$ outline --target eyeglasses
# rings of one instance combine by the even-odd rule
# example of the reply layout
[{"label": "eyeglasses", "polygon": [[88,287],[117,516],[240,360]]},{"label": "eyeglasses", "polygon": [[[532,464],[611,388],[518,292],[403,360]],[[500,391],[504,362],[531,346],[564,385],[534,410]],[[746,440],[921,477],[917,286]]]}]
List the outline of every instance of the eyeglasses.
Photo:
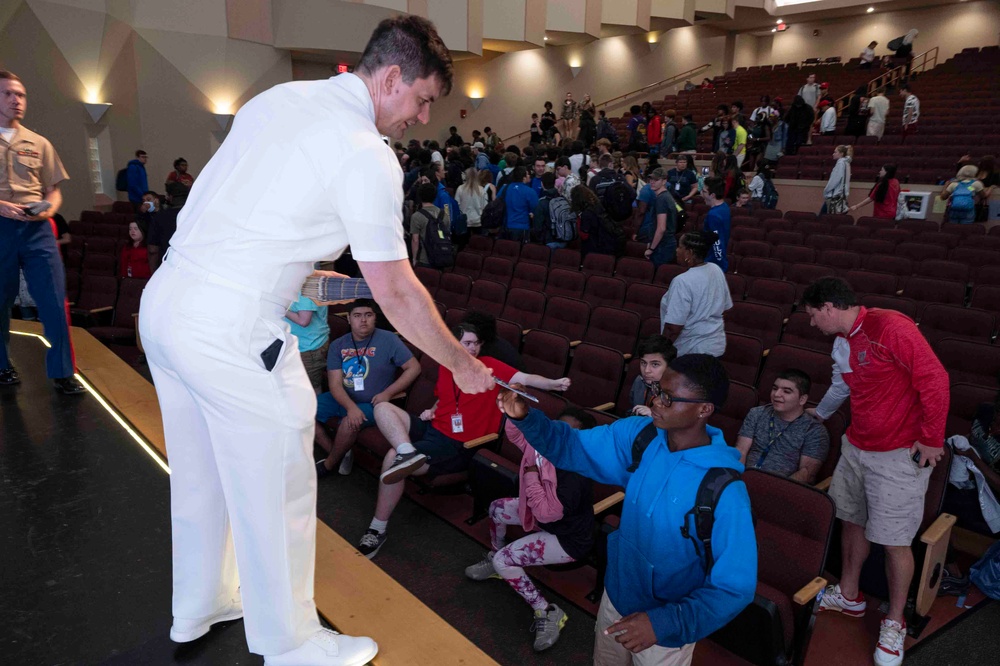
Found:
[{"label": "eyeglasses", "polygon": [[681,398],[674,397],[665,392],[658,383],[645,383],[646,386],[652,394],[654,400],[659,400],[664,406],[668,408],[674,403],[707,404],[713,402],[709,400]]}]

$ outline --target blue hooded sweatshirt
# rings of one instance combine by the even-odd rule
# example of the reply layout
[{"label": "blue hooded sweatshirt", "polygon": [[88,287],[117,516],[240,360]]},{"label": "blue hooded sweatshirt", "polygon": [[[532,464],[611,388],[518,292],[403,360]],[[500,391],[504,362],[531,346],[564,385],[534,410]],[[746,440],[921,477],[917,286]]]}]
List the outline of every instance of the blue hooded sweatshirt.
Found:
[{"label": "blue hooded sweatshirt", "polygon": [[[720,430],[708,426],[712,444],[673,453],[668,447],[664,430],[647,448],[636,472],[627,472],[632,463],[632,441],[652,419],[645,417],[629,417],[608,425],[579,432],[563,422],[549,420],[541,411],[532,409],[523,421],[511,420],[539,452],[560,469],[573,471],[600,482],[626,488],[620,528],[609,536],[607,573],[605,583],[609,600],[622,616],[646,611],[660,646],[676,648],[700,640],[726,625],[754,599],[757,576],[757,547],[748,494],[744,483],[732,483],[722,494],[716,507],[712,546],[714,565],[709,576],[705,577],[701,545],[683,537],[680,530],[706,471],[713,466],[743,470],[737,449],[727,446]],[[693,518],[687,518],[690,533],[696,534]]]},{"label": "blue hooded sweatshirt", "polygon": [[130,161],[127,166],[128,196],[129,200],[134,203],[140,203],[144,194],[149,190],[146,170],[144,164],[137,158]]}]

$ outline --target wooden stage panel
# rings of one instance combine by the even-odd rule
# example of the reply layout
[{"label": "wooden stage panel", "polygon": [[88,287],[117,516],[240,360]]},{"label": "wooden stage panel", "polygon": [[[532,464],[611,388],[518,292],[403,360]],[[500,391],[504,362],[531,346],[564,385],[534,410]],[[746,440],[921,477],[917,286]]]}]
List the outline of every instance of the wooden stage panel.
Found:
[{"label": "wooden stage panel", "polygon": [[[380,647],[380,653],[371,663],[377,666],[486,666],[497,663],[321,521],[317,521],[317,553],[315,587],[315,598],[318,610],[329,623],[345,634],[373,635]],[[133,369],[84,329],[73,327],[71,333],[79,372],[166,459],[162,422],[154,387]],[[42,327],[39,323],[13,320],[12,331],[42,334]]]}]

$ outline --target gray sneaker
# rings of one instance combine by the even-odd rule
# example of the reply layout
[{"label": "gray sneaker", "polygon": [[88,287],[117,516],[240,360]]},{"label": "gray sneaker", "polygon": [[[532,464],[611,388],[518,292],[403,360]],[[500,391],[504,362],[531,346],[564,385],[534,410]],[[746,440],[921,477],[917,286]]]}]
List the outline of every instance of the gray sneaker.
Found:
[{"label": "gray sneaker", "polygon": [[537,653],[550,648],[557,642],[561,630],[566,624],[568,617],[556,604],[550,604],[544,611],[536,610],[534,614],[534,621],[532,627],[535,638],[533,648]]},{"label": "gray sneaker", "polygon": [[354,461],[354,457],[353,450],[348,450],[342,460],[338,469],[338,473],[345,476],[350,475],[353,469]]},{"label": "gray sneaker", "polygon": [[380,533],[373,529],[369,528],[360,540],[357,548],[359,552],[367,558],[371,559],[375,557],[387,539],[387,532]]},{"label": "gray sneaker", "polygon": [[501,579],[501,577],[496,571],[493,562],[493,553],[488,552],[481,561],[475,564],[471,565],[465,569],[465,575],[472,580],[481,581],[491,578]]},{"label": "gray sneaker", "polygon": [[426,455],[417,451],[413,451],[405,454],[397,454],[394,459],[392,466],[381,474],[380,479],[382,483],[389,485],[397,483],[403,480],[422,466],[427,459]]}]

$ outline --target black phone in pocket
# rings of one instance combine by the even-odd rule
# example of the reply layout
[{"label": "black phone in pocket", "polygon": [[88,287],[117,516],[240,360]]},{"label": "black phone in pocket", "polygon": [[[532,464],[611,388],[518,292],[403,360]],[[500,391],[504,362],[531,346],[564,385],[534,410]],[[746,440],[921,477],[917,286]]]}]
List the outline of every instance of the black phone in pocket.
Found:
[{"label": "black phone in pocket", "polygon": [[273,370],[278,360],[281,349],[285,341],[276,338],[260,355],[265,368],[269,372]]}]

